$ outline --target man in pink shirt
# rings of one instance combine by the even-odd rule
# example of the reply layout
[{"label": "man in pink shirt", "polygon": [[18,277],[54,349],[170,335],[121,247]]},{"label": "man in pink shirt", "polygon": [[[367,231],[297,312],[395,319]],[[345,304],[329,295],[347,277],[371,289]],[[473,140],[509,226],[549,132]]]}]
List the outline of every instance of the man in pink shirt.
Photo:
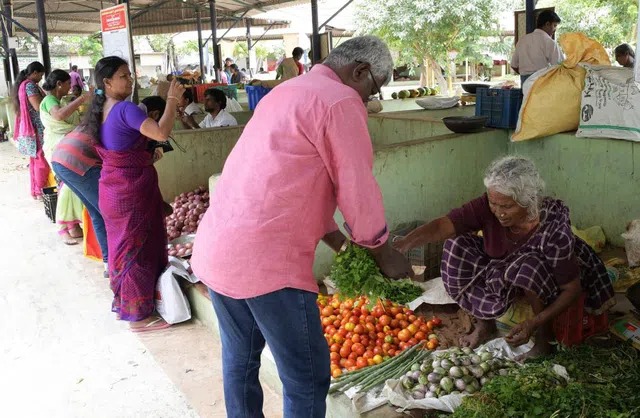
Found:
[{"label": "man in pink shirt", "polygon": [[337,252],[346,240],[333,218],[338,207],[346,220],[345,227],[354,242],[370,249],[382,271],[389,277],[399,278],[413,275],[408,261],[390,246],[381,193],[372,172],[373,162],[372,144],[367,129],[367,113],[364,103],[391,79],[393,64],[388,48],[378,37],[355,37],[334,49],[322,65],[317,65],[308,73],[281,84],[263,98],[227,160],[213,195],[211,204],[198,229],[192,260],[193,271],[208,286],[219,324],[223,350],[223,376],[228,417],[262,417],[263,394],[258,378],[260,355],[266,343],[273,354],[283,386],[284,417],[325,417],[325,401],[330,381],[330,358],[316,303],[318,286],[312,272],[315,250],[320,240]]},{"label": "man in pink shirt", "polygon": [[69,72],[69,74],[71,78],[71,91],[73,91],[74,87],[78,86],[82,90],[84,90],[84,81],[78,72],[78,68],[77,65],[73,65],[72,68],[71,72]]}]

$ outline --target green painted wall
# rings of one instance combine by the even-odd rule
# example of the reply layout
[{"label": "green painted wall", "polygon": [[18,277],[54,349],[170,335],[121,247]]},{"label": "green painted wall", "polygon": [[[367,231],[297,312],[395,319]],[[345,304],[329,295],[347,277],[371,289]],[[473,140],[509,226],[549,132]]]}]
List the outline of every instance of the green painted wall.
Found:
[{"label": "green painted wall", "polygon": [[596,225],[602,226],[609,242],[621,246],[625,244],[620,236],[625,229],[628,221],[640,217],[640,194],[637,187],[640,173],[635,171],[636,162],[640,170],[640,144],[624,140],[588,138],[578,138],[572,133],[565,133],[538,140],[509,144],[508,151],[528,156],[534,160],[546,182],[548,194],[565,201],[570,208],[572,221],[577,228],[584,228]]}]

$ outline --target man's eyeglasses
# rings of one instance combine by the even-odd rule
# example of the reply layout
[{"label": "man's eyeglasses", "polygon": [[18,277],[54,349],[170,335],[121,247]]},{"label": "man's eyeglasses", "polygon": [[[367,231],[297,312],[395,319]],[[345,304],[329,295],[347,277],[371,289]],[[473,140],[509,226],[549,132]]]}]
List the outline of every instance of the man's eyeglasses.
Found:
[{"label": "man's eyeglasses", "polygon": [[[368,71],[378,95],[378,99],[381,101],[383,100],[383,96],[380,88],[377,83],[373,74],[370,69],[370,65],[369,63]],[[372,93],[374,94],[371,94],[368,100],[370,101],[374,99],[375,99],[376,93]],[[355,62],[358,64],[365,64],[365,62],[360,61],[356,60]]]}]

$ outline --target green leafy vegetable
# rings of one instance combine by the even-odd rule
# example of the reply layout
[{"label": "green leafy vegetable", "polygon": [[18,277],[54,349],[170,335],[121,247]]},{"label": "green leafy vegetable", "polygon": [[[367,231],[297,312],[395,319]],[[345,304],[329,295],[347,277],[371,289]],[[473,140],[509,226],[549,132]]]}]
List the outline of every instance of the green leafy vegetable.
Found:
[{"label": "green leafy vegetable", "polygon": [[399,304],[405,304],[417,298],[423,293],[423,289],[414,283],[410,279],[394,280],[384,277],[370,253],[366,249],[350,243],[344,251],[336,255],[331,271],[331,278],[343,296],[348,297],[367,296],[373,304],[379,299],[384,300],[388,299]]}]

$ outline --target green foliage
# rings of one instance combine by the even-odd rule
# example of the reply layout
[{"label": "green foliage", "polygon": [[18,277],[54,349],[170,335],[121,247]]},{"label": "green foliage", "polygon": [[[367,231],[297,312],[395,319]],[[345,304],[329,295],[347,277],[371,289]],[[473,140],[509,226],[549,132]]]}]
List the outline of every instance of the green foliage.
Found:
[{"label": "green foliage", "polygon": [[[166,52],[170,42],[172,39],[173,35],[167,34],[163,34],[161,35],[146,35],[145,37],[154,52]],[[196,50],[197,52],[197,45]]]},{"label": "green foliage", "polygon": [[103,49],[100,35],[91,36],[69,35],[64,36],[55,36],[50,39],[50,49],[52,54],[69,55],[80,55],[89,56],[91,64],[94,65],[97,61],[103,57]]},{"label": "green foliage", "polygon": [[234,44],[233,51],[233,55],[236,59],[247,58],[249,55],[248,50],[248,46],[246,42],[235,42]]},{"label": "green foliage", "polygon": [[398,0],[389,8],[387,0],[369,0],[359,5],[356,16],[360,32],[375,34],[387,42],[389,46],[400,53],[399,64],[421,64],[427,59],[435,61],[443,67],[447,67],[447,53],[453,49],[471,56],[480,53],[479,41],[482,36],[498,35],[498,15],[511,3],[498,0]]},{"label": "green foliage", "polygon": [[[552,417],[599,418],[628,418],[640,416],[640,365],[637,352],[627,344],[621,343],[614,348],[598,348],[586,345],[577,346],[569,349],[563,349],[554,357],[536,360],[512,371],[510,375],[497,377],[484,386],[479,394],[466,398],[451,418],[509,418],[513,417],[540,418]],[[559,364],[566,368],[570,377],[569,382],[565,382],[552,373],[552,364]]]},{"label": "green foliage", "polygon": [[400,280],[392,280],[383,276],[375,261],[368,250],[350,243],[345,251],[337,254],[331,269],[331,278],[338,288],[342,296],[349,297],[368,296],[372,304],[376,303],[378,299],[384,300],[388,299],[399,304],[405,304],[415,299],[423,293],[422,288],[418,286],[408,279]]},{"label": "green foliage", "polygon": [[186,40],[182,45],[177,48],[177,53],[181,55],[189,55],[193,53],[198,53],[198,44],[197,40]]}]

